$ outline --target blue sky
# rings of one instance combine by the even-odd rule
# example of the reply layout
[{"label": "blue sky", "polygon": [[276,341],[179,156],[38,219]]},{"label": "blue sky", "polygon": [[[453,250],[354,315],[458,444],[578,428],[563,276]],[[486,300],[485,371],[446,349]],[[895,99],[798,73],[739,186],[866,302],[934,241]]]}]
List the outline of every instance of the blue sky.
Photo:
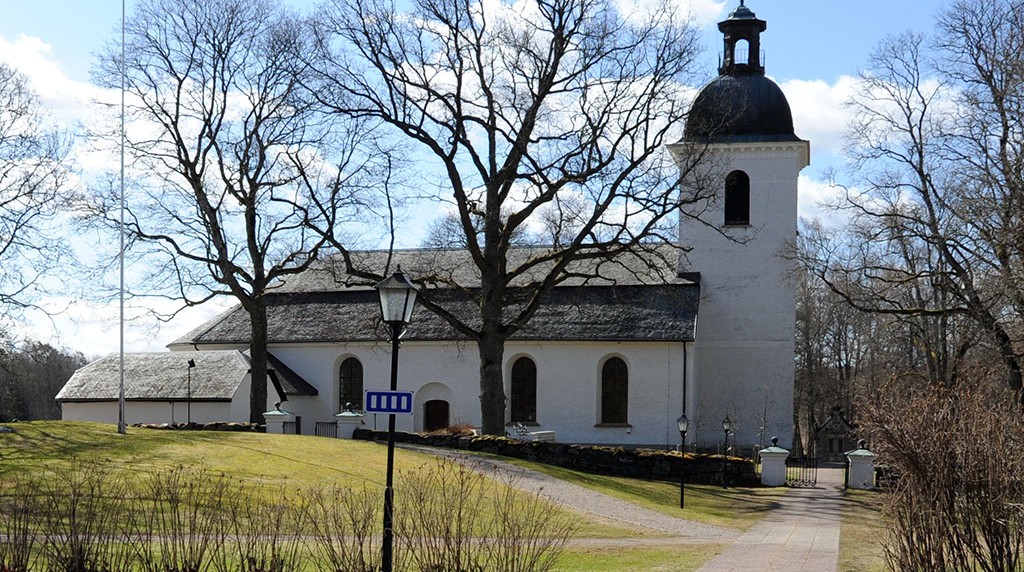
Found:
[{"label": "blue sky", "polygon": [[[838,151],[846,121],[842,103],[856,88],[853,78],[865,67],[870,53],[883,37],[910,29],[926,31],[932,27],[936,14],[951,1],[947,0],[748,0],[748,6],[769,25],[761,40],[767,71],[782,87],[793,109],[797,134],[811,141],[812,165],[802,173],[800,184],[801,215],[814,216],[816,203],[830,194],[822,173],[830,167],[842,165]],[[87,116],[87,102],[98,91],[89,84],[89,74],[95,55],[106,42],[119,39],[121,0],[0,0],[0,58],[18,67],[31,78],[45,105],[53,109],[58,121],[73,122]],[[93,356],[117,351],[116,308],[98,303],[75,304],[72,312],[33,325],[29,334],[38,339],[64,345]],[[226,302],[188,311],[156,334],[151,324],[131,325],[128,350],[156,350],[226,306]],[[710,80],[723,42],[715,25],[738,5],[739,0],[672,0],[683,6],[690,6],[703,19],[704,59]],[[292,5],[310,7],[317,0],[287,0]],[[67,300],[56,299],[53,307],[67,307]],[[646,0],[615,0],[641,6]],[[135,0],[126,2],[130,13]]]},{"label": "blue sky", "polygon": [[[865,62],[867,54],[884,35],[910,29],[926,29],[931,25],[935,13],[950,2],[935,0],[750,0],[747,5],[769,24],[763,39],[769,72],[780,80],[813,78],[831,81],[840,75],[854,73]],[[93,55],[107,40],[115,38],[121,15],[121,2],[108,0],[0,0],[0,37],[12,42],[20,34],[38,37],[51,47],[54,58],[71,78],[86,82]],[[708,41],[709,62],[719,49],[720,36],[712,21],[704,26]],[[717,19],[721,19],[739,3],[734,2],[715,2],[722,7]],[[129,1],[129,13],[135,2]]]}]

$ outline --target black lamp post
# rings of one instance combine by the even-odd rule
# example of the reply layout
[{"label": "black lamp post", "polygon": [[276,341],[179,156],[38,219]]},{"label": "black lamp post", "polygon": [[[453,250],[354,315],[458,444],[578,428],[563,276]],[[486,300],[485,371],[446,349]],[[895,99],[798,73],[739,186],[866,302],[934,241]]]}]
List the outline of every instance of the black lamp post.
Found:
[{"label": "black lamp post", "polygon": [[725,437],[725,440],[723,452],[722,477],[722,484],[723,488],[727,487],[727,459],[729,436],[733,427],[733,423],[727,413],[726,418],[722,421],[722,425]]},{"label": "black lamp post", "polygon": [[[375,287],[378,291],[383,322],[386,324],[392,345],[390,387],[391,391],[397,391],[397,381],[399,340],[406,326],[411,320],[417,293],[416,287],[405,277],[399,266],[394,274],[378,283]],[[393,552],[393,476],[394,452],[395,414],[389,414],[386,485],[384,496],[382,557],[382,572],[392,572]]]},{"label": "black lamp post", "polygon": [[681,439],[680,483],[680,509],[685,508],[685,451],[686,435],[689,425],[689,421],[685,413],[680,416],[676,420]]},{"label": "black lamp post", "polygon": [[187,422],[190,426],[191,422],[191,371],[196,365],[194,359],[189,359],[187,363]]}]

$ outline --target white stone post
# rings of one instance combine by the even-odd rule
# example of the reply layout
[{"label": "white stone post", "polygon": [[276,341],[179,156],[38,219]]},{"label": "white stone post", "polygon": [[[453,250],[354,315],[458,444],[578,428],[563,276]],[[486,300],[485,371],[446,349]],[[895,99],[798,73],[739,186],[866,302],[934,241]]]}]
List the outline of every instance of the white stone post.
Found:
[{"label": "white stone post", "polygon": [[786,461],[791,451],[777,446],[778,438],[773,436],[772,441],[772,446],[759,451],[759,455],[761,460],[761,484],[765,486],[776,487],[785,485],[786,481]]},{"label": "white stone post", "polygon": [[284,434],[284,424],[287,422],[295,422],[295,416],[293,413],[283,410],[278,407],[274,410],[268,411],[263,414],[266,422],[266,433],[271,434]]},{"label": "white stone post", "polygon": [[876,455],[865,447],[866,442],[862,439],[859,443],[859,448],[849,451],[845,453],[848,461],[848,471],[847,486],[852,489],[869,490],[874,489],[875,483],[875,474],[874,467]]},{"label": "white stone post", "polygon": [[348,410],[335,414],[337,426],[337,437],[344,439],[352,439],[355,430],[361,427],[364,423],[364,414],[353,411]]}]

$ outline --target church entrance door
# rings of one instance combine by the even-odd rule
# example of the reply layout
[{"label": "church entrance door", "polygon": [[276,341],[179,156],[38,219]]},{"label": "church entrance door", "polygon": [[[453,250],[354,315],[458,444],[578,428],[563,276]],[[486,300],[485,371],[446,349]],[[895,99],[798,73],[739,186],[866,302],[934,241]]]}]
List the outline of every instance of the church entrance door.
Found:
[{"label": "church entrance door", "polygon": [[446,428],[449,426],[449,405],[448,401],[442,400],[430,400],[425,402],[424,407],[424,431],[428,432]]}]

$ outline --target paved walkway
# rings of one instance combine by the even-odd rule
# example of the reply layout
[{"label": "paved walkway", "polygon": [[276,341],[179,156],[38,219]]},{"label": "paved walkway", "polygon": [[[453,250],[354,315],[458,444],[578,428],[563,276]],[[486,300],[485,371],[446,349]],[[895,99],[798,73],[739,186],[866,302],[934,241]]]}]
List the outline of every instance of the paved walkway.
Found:
[{"label": "paved walkway", "polygon": [[[736,530],[694,522],[647,509],[546,475],[494,459],[472,456],[469,460],[477,467],[498,470],[513,477],[515,487],[541,493],[566,507],[598,518],[671,536],[616,539],[612,540],[578,539],[573,544],[617,546],[642,545],[671,545],[705,543],[730,544],[725,550],[696,572],[837,572],[840,518],[842,509],[843,469],[819,469],[816,488],[792,488],[775,501],[780,507],[772,510],[742,535]],[[455,451],[403,445],[426,453],[464,460],[466,455]]]},{"label": "paved walkway", "polygon": [[839,532],[842,503],[843,469],[819,469],[816,488],[791,489],[779,500],[780,508],[771,511],[739,538],[721,554],[702,567],[696,572],[749,572],[753,571],[774,572],[836,572],[838,567]]}]

